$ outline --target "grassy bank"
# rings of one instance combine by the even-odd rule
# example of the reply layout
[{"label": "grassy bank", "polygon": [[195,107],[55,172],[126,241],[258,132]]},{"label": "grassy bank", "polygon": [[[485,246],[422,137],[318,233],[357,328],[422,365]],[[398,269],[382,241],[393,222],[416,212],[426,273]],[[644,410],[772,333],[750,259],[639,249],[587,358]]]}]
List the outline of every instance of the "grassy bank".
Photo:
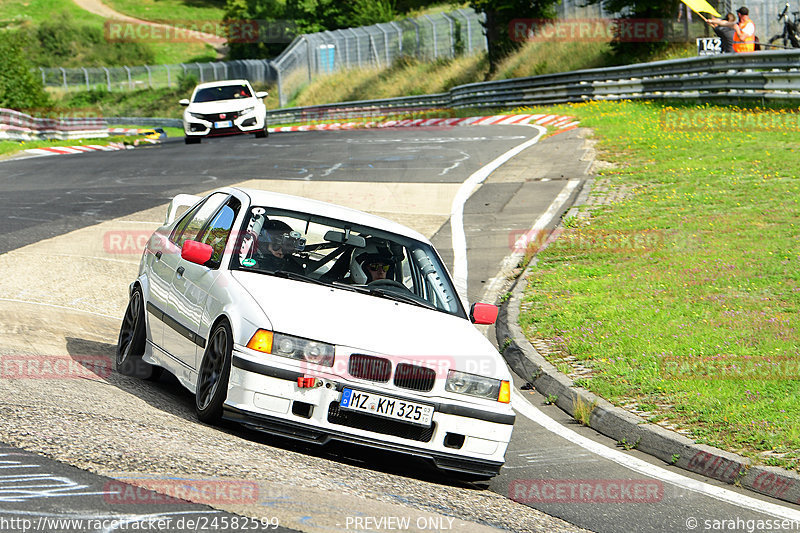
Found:
[{"label": "grassy bank", "polygon": [[747,455],[759,462],[797,469],[800,461],[800,398],[796,393],[800,379],[800,243],[800,180],[795,176],[800,165],[799,121],[795,115],[774,111],[747,113],[731,108],[673,108],[651,103],[609,102],[560,107],[560,111],[576,115],[600,139],[601,158],[618,166],[602,173],[596,198],[616,192],[619,201],[592,209],[590,223],[570,218],[560,239],[541,252],[527,288],[520,322],[529,338],[548,341],[548,358],[565,372],[581,376],[578,383],[616,404],[635,408],[652,421],[684,429],[696,440]]}]

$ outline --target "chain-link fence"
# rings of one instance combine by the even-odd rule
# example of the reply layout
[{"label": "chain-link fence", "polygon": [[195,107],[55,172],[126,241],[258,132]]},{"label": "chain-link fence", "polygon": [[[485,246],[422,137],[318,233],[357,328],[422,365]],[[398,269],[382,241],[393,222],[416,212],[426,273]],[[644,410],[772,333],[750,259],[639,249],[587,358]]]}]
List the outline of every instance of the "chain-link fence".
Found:
[{"label": "chain-link fence", "polygon": [[171,65],[137,66],[86,68],[39,68],[43,84],[47,87],[57,87],[67,90],[88,90],[94,88],[104,88],[108,90],[132,90],[144,88],[169,87],[176,87],[182,77],[192,77],[201,82],[228,79],[246,78],[253,82],[275,83],[277,75],[269,60],[236,60],[224,62],[200,62]]},{"label": "chain-link fence", "polygon": [[285,106],[291,97],[304,85],[320,75],[328,74],[344,68],[363,67],[386,68],[399,57],[404,55],[427,59],[446,58],[486,51],[487,46],[482,24],[483,16],[476,13],[471,9],[462,9],[453,12],[422,16],[418,18],[363,27],[321,32],[299,36],[273,63],[278,73],[278,89],[281,106]]}]

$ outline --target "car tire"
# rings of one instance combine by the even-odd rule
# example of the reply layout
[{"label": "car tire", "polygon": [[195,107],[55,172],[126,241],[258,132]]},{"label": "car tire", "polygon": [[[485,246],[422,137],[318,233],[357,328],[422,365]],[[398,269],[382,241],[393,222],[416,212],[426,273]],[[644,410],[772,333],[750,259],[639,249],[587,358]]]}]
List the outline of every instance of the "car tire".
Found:
[{"label": "car tire", "polygon": [[269,134],[267,126],[265,125],[263,129],[256,132],[255,135],[256,138],[267,138]]},{"label": "car tire", "polygon": [[131,294],[123,319],[119,334],[115,360],[116,371],[121,374],[142,379],[152,379],[158,377],[160,368],[151,365],[143,360],[146,342],[146,326],[144,308],[144,300],[141,290],[137,285]]},{"label": "car tire", "polygon": [[223,321],[216,325],[209,339],[199,369],[195,397],[195,406],[198,419],[203,422],[211,424],[219,423],[221,419],[223,404],[227,396],[228,383],[230,374],[233,339],[232,331],[227,321]]},{"label": "car tire", "polygon": [[201,141],[201,137],[191,136],[185,136],[185,144],[199,144]]}]

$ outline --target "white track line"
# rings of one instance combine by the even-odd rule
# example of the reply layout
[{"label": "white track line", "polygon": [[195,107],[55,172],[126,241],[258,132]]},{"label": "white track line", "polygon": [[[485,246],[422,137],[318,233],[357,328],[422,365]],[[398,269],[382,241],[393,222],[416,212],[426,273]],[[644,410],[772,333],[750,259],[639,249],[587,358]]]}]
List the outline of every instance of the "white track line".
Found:
[{"label": "white track line", "polygon": [[454,267],[453,276],[457,291],[461,297],[463,302],[467,302],[467,284],[468,276],[467,253],[467,245],[463,225],[463,213],[464,205],[475,189],[479,185],[495,170],[503,164],[527,148],[537,143],[546,132],[546,128],[536,125],[529,125],[538,130],[538,134],[533,138],[506,152],[471,175],[467,180],[463,182],[456,194],[451,205],[450,222],[452,238],[452,247],[454,254]]},{"label": "white track line", "polygon": [[623,466],[640,474],[656,478],[684,489],[709,496],[723,502],[732,504],[739,507],[781,518],[800,522],[800,512],[792,509],[737,493],[725,488],[708,484],[646,462],[638,458],[605,446],[581,435],[551,419],[534,406],[520,393],[514,388],[512,399],[514,410],[551,432],[593,453]]}]

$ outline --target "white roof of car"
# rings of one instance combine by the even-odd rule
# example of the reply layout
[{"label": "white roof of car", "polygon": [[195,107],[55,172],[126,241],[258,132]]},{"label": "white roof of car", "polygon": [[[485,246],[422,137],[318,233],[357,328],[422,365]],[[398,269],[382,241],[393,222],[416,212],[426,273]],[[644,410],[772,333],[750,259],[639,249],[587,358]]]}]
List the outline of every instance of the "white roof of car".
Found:
[{"label": "white roof of car", "polygon": [[315,214],[335,219],[348,221],[360,225],[372,227],[377,229],[411,238],[431,245],[427,238],[418,232],[401,224],[382,217],[354,209],[330,203],[276,192],[255,189],[235,187],[237,188],[223,188],[222,191],[228,192],[232,189],[240,191],[250,196],[252,205],[271,206],[288,210]]},{"label": "white roof of car", "polygon": [[201,83],[196,86],[196,89],[200,89],[210,87],[249,84],[248,80],[240,79],[234,79],[232,80],[221,80],[210,82]]}]

